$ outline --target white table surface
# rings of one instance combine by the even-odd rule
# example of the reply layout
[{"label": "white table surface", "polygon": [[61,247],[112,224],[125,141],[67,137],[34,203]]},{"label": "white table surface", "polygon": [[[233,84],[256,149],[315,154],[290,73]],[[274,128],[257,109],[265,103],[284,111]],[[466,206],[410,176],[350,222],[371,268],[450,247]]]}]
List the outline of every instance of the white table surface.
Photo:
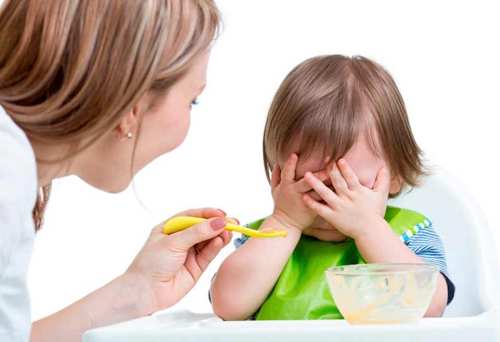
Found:
[{"label": "white table surface", "polygon": [[127,341],[147,342],[182,341],[250,341],[254,342],[281,341],[291,342],[308,340],[312,341],[321,340],[352,342],[373,341],[387,342],[394,341],[422,341],[426,342],[465,341],[488,342],[500,341],[500,320],[499,309],[473,317],[449,318],[428,318],[414,324],[394,325],[363,325],[353,326],[342,320],[316,321],[262,321],[224,322],[210,314],[199,314],[186,311],[176,312],[165,312],[156,315],[90,331],[84,335],[83,342],[104,342]]}]

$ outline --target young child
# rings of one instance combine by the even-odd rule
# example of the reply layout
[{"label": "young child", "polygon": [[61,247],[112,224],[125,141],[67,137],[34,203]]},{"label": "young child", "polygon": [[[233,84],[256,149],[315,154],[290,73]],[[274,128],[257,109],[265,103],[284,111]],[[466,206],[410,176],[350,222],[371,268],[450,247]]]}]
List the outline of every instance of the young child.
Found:
[{"label": "young child", "polygon": [[260,319],[336,319],[342,317],[330,295],[324,273],[330,266],[363,263],[428,263],[436,265],[440,270],[436,291],[426,316],[441,316],[446,306],[453,299],[454,287],[448,276],[443,246],[430,221],[424,215],[405,209],[387,207],[388,197],[398,195],[405,186],[416,186],[420,177],[425,174],[420,150],[413,137],[403,100],[392,77],[379,65],[363,57],[350,58],[337,55],[314,57],[300,64],[286,77],[275,96],[269,112],[264,135],[264,159],[266,171],[271,183],[275,211],[269,216],[248,226],[255,229],[273,228],[287,230],[287,238],[265,239],[250,239],[243,237],[237,240],[238,249],[225,260],[213,281],[211,292],[211,299],[215,313],[225,320]]}]

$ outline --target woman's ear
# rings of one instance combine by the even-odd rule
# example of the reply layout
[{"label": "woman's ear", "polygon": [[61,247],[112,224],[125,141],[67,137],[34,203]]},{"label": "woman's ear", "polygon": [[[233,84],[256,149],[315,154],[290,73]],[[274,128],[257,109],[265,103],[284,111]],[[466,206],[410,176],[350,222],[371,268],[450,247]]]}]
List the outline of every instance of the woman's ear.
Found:
[{"label": "woman's ear", "polygon": [[137,132],[140,120],[140,116],[144,111],[146,107],[146,102],[150,100],[149,96],[145,95],[130,109],[130,111],[123,115],[118,125],[115,129],[116,134],[120,140],[126,139],[130,139],[138,134]]},{"label": "woman's ear", "polygon": [[131,138],[135,135],[137,129],[138,121],[137,116],[134,111],[134,109],[132,109],[123,116],[115,129],[115,133],[120,140],[125,140],[123,139]]}]

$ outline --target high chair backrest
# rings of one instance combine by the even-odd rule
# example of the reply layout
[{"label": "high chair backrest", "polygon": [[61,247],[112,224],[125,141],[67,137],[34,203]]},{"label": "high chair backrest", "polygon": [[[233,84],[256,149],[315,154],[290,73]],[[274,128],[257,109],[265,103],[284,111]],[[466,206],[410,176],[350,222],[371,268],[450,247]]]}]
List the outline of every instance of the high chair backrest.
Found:
[{"label": "high chair backrest", "polygon": [[465,191],[451,176],[446,173],[439,171],[426,178],[421,186],[410,191],[406,191],[389,203],[393,205],[414,210],[426,215],[433,223],[434,228],[442,238],[446,251],[449,275],[456,287],[455,298],[445,312],[445,316],[450,317],[477,315],[486,311],[498,304],[500,281],[499,275],[500,271],[492,233],[487,225],[482,213]]}]

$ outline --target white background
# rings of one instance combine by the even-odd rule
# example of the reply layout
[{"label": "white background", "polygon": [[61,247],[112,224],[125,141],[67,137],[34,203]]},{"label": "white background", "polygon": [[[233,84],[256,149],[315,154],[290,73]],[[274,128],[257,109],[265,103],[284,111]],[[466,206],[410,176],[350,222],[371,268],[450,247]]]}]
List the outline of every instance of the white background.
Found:
[{"label": "white background", "polygon": [[[495,2],[477,1],[310,1],[270,0],[264,1],[218,0],[225,22],[225,28],[213,51],[209,74],[209,85],[198,106],[193,110],[192,125],[188,138],[179,149],[156,160],[136,177],[135,187],[117,195],[110,195],[91,188],[76,178],[56,180],[43,231],[38,234],[30,274],[30,285],[34,319],[39,318],[60,309],[109,281],[125,270],[156,223],[183,209],[205,206],[220,207],[243,222],[268,214],[273,206],[262,166],[261,139],[268,106],[280,82],[291,68],[306,58],[320,54],[361,54],[374,59],[386,67],[395,78],[405,99],[415,136],[431,162],[452,172],[477,199],[498,239],[500,239],[500,205],[498,201],[500,172],[498,108],[500,69],[500,23]],[[178,305],[197,310],[210,310],[207,295],[209,280],[222,259],[233,248],[229,246],[211,267],[195,289]]]}]

